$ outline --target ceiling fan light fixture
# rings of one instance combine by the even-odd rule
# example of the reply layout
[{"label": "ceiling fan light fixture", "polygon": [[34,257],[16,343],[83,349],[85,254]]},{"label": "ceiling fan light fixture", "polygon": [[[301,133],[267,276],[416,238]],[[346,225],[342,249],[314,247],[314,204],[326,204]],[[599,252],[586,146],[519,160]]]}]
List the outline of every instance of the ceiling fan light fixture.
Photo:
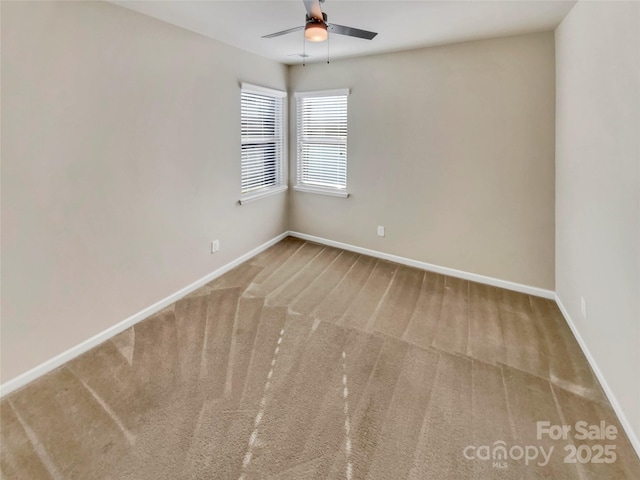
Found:
[{"label": "ceiling fan light fixture", "polygon": [[323,22],[315,21],[306,24],[305,29],[304,35],[306,40],[313,42],[321,42],[326,40],[328,36],[327,27]]}]

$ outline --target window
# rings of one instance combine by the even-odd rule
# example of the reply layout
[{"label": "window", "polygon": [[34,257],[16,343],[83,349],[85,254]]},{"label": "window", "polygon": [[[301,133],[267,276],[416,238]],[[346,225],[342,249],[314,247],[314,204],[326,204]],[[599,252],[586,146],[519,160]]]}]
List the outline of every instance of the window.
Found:
[{"label": "window", "polygon": [[242,83],[241,91],[241,204],[274,193],[286,190],[285,161],[285,106],[286,92],[278,91]]},{"label": "window", "polygon": [[296,93],[297,103],[297,181],[296,190],[306,191],[347,197],[347,99],[349,91],[345,89],[332,91]]}]

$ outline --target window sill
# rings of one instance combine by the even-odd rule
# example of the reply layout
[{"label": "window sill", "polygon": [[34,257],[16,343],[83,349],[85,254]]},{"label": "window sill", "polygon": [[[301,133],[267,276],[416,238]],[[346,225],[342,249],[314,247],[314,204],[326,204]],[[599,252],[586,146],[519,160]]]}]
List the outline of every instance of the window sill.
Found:
[{"label": "window sill", "polygon": [[318,194],[338,197],[345,198],[349,198],[350,194],[344,190],[315,187],[312,187],[304,185],[297,185],[293,187],[294,190],[302,192]]},{"label": "window sill", "polygon": [[242,196],[238,203],[242,205],[270,196],[286,191],[289,188],[285,185],[275,187]]}]

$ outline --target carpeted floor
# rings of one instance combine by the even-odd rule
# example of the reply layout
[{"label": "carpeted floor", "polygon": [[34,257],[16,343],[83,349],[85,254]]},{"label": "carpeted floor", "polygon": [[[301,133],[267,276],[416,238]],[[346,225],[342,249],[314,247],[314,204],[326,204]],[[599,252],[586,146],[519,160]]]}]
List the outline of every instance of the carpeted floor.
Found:
[{"label": "carpeted floor", "polygon": [[[159,313],[4,399],[1,405],[1,466],[3,479],[369,479],[640,479],[640,464],[555,302],[423,271],[332,248],[289,238]],[[614,440],[577,440],[575,423],[614,425],[618,433]],[[537,421],[573,426],[566,439],[537,438]],[[506,456],[488,457],[506,447]]]}]

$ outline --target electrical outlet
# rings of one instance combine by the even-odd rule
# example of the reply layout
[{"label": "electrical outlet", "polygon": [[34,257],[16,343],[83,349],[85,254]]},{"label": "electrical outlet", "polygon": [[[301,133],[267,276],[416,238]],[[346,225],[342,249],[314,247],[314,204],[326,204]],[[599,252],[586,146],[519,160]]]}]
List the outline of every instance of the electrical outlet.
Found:
[{"label": "electrical outlet", "polygon": [[582,316],[586,321],[587,315],[587,306],[584,297],[581,297],[581,310]]},{"label": "electrical outlet", "polygon": [[215,240],[211,242],[211,252],[212,254],[218,252],[220,248],[220,245],[219,240]]},{"label": "electrical outlet", "polygon": [[385,235],[385,227],[383,226],[378,226],[377,229],[377,235],[381,237],[384,237]]}]

